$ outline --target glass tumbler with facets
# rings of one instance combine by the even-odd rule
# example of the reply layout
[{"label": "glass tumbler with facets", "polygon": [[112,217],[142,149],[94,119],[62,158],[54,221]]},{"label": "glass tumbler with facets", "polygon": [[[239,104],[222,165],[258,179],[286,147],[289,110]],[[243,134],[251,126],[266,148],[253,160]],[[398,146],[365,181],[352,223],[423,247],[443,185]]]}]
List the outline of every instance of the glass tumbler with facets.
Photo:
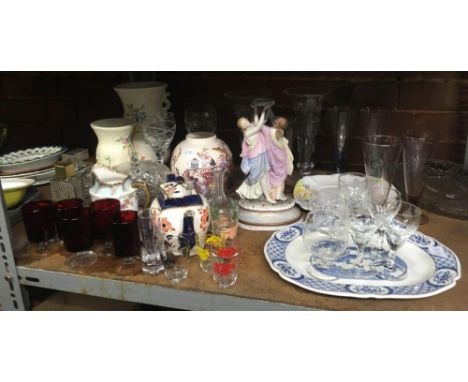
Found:
[{"label": "glass tumbler with facets", "polygon": [[188,238],[183,235],[178,236],[169,236],[163,241],[162,248],[162,253],[164,265],[164,276],[173,283],[179,283],[188,277],[191,246]]},{"label": "glass tumbler with facets", "polygon": [[153,275],[158,274],[164,270],[162,255],[163,235],[158,217],[159,210],[151,208],[139,211],[138,216],[139,232],[142,246],[141,250],[142,268],[143,273]]}]

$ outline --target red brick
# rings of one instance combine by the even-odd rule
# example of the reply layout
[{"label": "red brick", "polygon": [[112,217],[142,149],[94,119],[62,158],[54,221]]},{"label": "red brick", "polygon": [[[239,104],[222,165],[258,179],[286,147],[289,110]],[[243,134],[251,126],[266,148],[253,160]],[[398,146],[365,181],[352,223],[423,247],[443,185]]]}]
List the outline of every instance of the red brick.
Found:
[{"label": "red brick", "polygon": [[371,106],[372,107],[383,107],[387,109],[392,109],[396,106],[397,102],[398,87],[397,82],[390,82],[358,82],[353,84],[351,99],[352,105],[359,107]]},{"label": "red brick", "polygon": [[19,74],[3,74],[1,79],[4,97],[7,98],[52,97],[57,96],[57,82],[56,77],[48,75],[42,75],[26,73]]},{"label": "red brick", "polygon": [[114,101],[110,101],[96,100],[93,101],[89,100],[80,100],[76,101],[77,120],[90,123],[96,120],[106,118],[119,118],[123,116],[123,111],[122,106],[119,100],[115,99]]},{"label": "red brick", "polygon": [[39,100],[4,100],[0,102],[0,120],[7,122],[34,122],[47,121],[48,117],[47,112],[47,105],[45,101]]},{"label": "red brick", "polygon": [[76,120],[75,106],[73,101],[69,101],[52,100],[47,102],[48,114],[48,118],[50,121],[61,122],[72,122]]},{"label": "red brick", "polygon": [[118,99],[117,95],[113,89],[114,86],[127,80],[124,73],[110,72],[103,72],[99,74],[83,74],[79,75],[75,73],[71,74],[65,74],[58,77],[59,88],[60,96],[70,98],[101,100]]},{"label": "red brick", "polygon": [[417,114],[415,118],[414,127],[417,134],[428,133],[435,138],[442,141],[451,142],[458,141],[466,138],[465,122],[466,116],[456,113],[425,113],[423,114]]},{"label": "red brick", "polygon": [[460,84],[458,82],[451,81],[447,82],[404,82],[400,83],[398,104],[399,108],[404,109],[435,110],[459,110],[460,105],[459,104]]}]

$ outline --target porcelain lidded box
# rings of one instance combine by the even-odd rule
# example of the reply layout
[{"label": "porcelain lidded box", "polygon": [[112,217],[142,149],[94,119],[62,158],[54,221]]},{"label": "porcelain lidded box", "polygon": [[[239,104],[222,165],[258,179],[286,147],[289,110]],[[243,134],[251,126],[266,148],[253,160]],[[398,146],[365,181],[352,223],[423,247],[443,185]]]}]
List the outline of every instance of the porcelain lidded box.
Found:
[{"label": "porcelain lidded box", "polygon": [[232,154],[227,144],[218,138],[214,133],[206,132],[187,133],[186,139],[179,143],[173,151],[170,164],[171,169],[176,175],[181,176],[192,182],[196,190],[206,196],[212,192],[214,180],[214,167],[221,167],[227,170],[227,175],[231,172],[232,166]]},{"label": "porcelain lidded box", "polygon": [[191,185],[186,183],[182,177],[177,177],[169,175],[169,181],[161,184],[160,187],[161,191],[153,201],[150,207],[158,210],[157,216],[161,224],[162,230],[166,241],[173,242],[166,239],[171,236],[178,236],[183,234],[184,226],[184,216],[190,211],[193,215],[193,224],[196,236],[200,245],[204,244],[206,234],[210,224],[209,206],[206,198],[202,195],[196,192]]}]

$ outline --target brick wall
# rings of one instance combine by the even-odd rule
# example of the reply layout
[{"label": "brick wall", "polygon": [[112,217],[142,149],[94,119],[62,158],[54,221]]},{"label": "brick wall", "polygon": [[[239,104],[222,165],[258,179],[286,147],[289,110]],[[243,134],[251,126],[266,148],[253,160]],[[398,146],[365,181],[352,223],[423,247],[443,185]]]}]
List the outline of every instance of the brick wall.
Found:
[{"label": "brick wall", "polygon": [[[218,113],[218,135],[230,145],[236,158],[240,151],[239,138],[232,109],[223,95],[227,90],[244,89],[256,89],[269,92],[276,101],[275,112],[279,115],[292,115],[289,101],[283,93],[283,89],[294,86],[310,86],[320,90],[333,91],[327,106],[345,102],[355,108],[370,106],[384,111],[384,128],[387,133],[399,133],[409,128],[426,129],[436,133],[440,140],[435,154],[437,158],[463,162],[468,120],[468,74],[455,72],[223,72],[168,72],[146,73],[111,72],[29,72],[25,73],[3,72],[0,76],[0,120],[9,126],[9,136],[3,147],[2,152],[39,145],[63,143],[71,147],[87,147],[93,155],[97,141],[89,125],[91,121],[102,118],[122,116],[121,103],[112,88],[116,84],[130,80],[159,80],[168,82],[172,106],[178,125],[175,143],[183,139],[185,132],[183,124],[185,108],[191,105],[209,103],[216,105]],[[328,130],[324,128],[319,133],[316,157],[324,166],[333,162],[333,140]],[[345,164],[361,164],[361,149],[359,140],[362,135],[362,127],[356,126],[351,135],[345,154]]]}]

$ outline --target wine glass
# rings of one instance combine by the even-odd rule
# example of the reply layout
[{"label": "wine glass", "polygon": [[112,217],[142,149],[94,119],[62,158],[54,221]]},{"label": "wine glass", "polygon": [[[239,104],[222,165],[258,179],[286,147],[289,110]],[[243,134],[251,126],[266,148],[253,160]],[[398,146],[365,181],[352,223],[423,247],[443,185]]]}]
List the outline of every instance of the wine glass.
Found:
[{"label": "wine glass", "polygon": [[56,234],[54,214],[51,201],[47,200],[40,200],[38,201],[32,201],[25,204],[21,208],[24,225],[28,241],[35,244],[34,252],[41,255],[45,255],[49,253],[49,241],[54,238]]},{"label": "wine glass", "polygon": [[63,230],[61,220],[62,215],[70,212],[70,210],[78,210],[83,208],[83,200],[79,198],[69,198],[71,199],[66,199],[54,202],[52,206],[54,213],[56,225],[57,233],[59,240],[63,243]]},{"label": "wine glass", "polygon": [[142,245],[141,252],[142,264],[143,262],[142,269],[143,273],[154,275],[163,271],[164,267],[162,259],[161,250],[163,239],[163,234],[157,217],[159,212],[157,209],[149,208],[138,212],[138,221],[140,237]]},{"label": "wine glass", "polygon": [[141,123],[142,125],[143,131],[145,139],[151,146],[155,152],[158,162],[162,163],[165,157],[167,151],[174,137],[176,129],[176,125],[175,121],[160,117],[148,117]]},{"label": "wine glass", "polygon": [[92,228],[93,226],[94,237],[100,241],[100,253],[106,256],[112,256],[112,242],[110,233],[111,221],[120,215],[120,201],[117,199],[107,198],[94,201],[90,205]]},{"label": "wine glass", "polygon": [[214,133],[216,129],[217,125],[217,119],[216,108],[210,105],[204,105],[200,106],[196,106],[187,108],[185,112],[185,127],[188,133],[203,132],[207,132]]},{"label": "wine glass", "polygon": [[401,193],[395,188],[388,190],[386,185],[374,184],[368,186],[369,205],[371,214],[375,220],[377,227],[376,245],[374,245],[370,254],[370,259],[373,266],[382,266],[385,262],[385,255],[387,254],[385,237],[385,228],[388,223],[397,213],[400,208],[402,201]]},{"label": "wine glass", "polygon": [[389,245],[390,249],[386,264],[387,268],[392,269],[394,268],[395,260],[397,252],[409,238],[413,234],[416,232],[419,226],[421,217],[421,210],[414,205],[407,202],[402,202],[399,210],[392,220],[388,222],[385,228],[386,238]]},{"label": "wine glass", "polygon": [[63,236],[64,246],[67,251],[73,254],[66,260],[65,264],[73,269],[78,268],[84,268],[92,266],[97,260],[97,254],[89,249],[93,246],[93,235],[90,216],[90,212],[89,208],[83,208],[79,209],[72,209],[66,212],[62,213],[60,219],[63,231]]},{"label": "wine glass", "polygon": [[138,216],[136,211],[126,210],[128,211],[122,211],[111,223],[111,230],[113,239],[114,253],[116,257],[122,258],[122,260],[117,266],[115,270],[116,274],[124,276],[138,274],[141,270],[141,266],[135,258],[140,255],[140,242],[138,224]]}]

